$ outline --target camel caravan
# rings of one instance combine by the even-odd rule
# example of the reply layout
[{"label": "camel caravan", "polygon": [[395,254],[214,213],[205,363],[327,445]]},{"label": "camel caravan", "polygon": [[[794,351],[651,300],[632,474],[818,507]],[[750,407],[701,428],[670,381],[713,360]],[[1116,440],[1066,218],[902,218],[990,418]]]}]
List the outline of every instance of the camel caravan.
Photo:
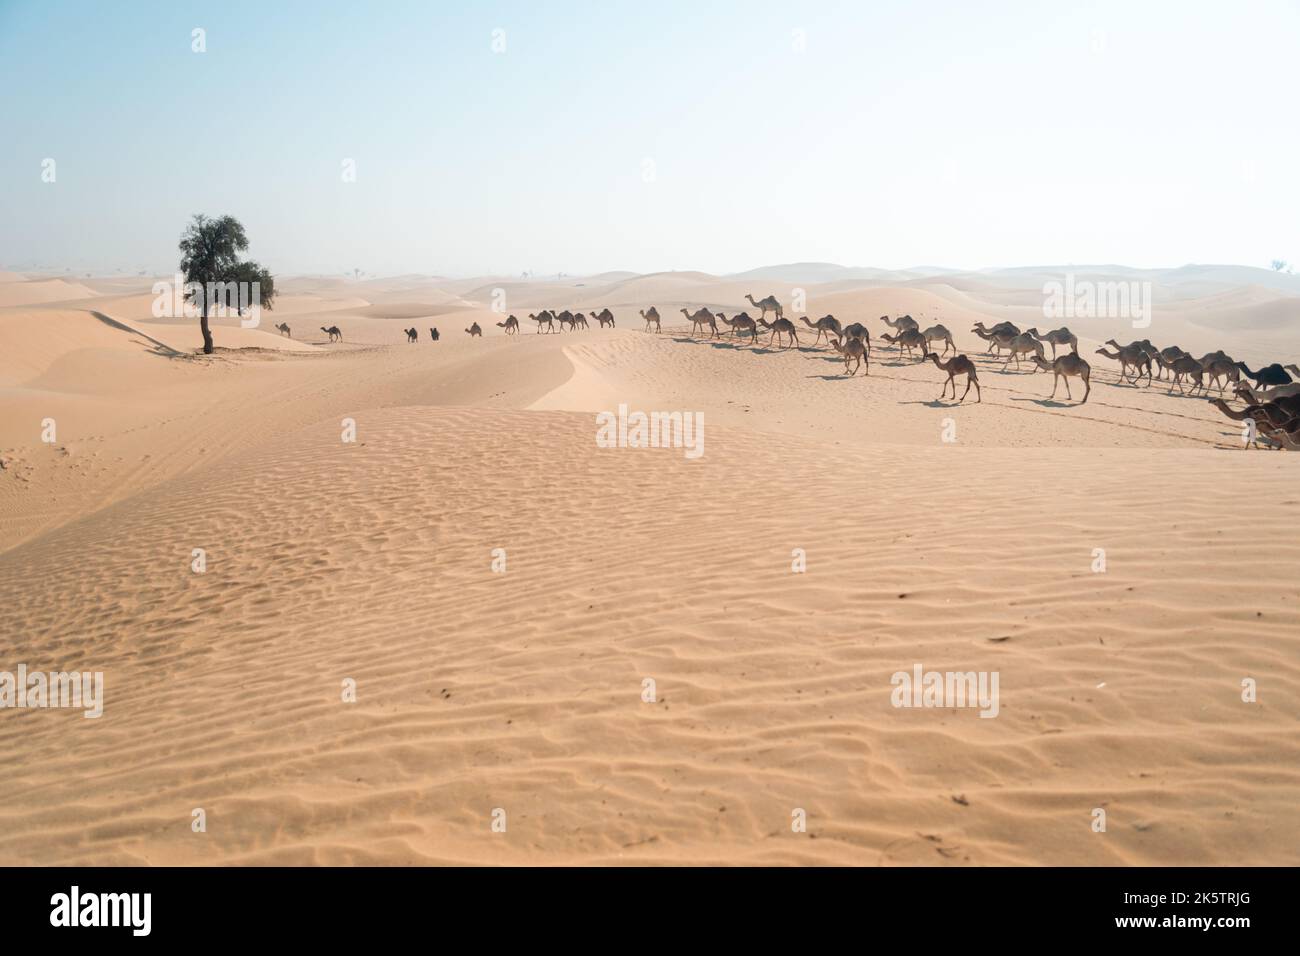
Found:
[{"label": "camel caravan", "polygon": [[[1268,445],[1279,449],[1300,450],[1300,366],[1275,362],[1255,369],[1220,350],[1196,357],[1177,346],[1158,348],[1147,338],[1123,344],[1111,338],[1095,353],[1118,364],[1115,386],[1148,387],[1158,380],[1167,382],[1167,394],[1207,397],[1212,388],[1219,394],[1210,400],[1226,417],[1247,427],[1246,447]],[[844,377],[870,376],[873,345],[870,331],[861,321],[844,324],[834,316],[787,318],[783,305],[773,294],[759,298],[747,293],[745,298],[758,314],[756,318],[744,311],[731,315],[705,307],[679,307],[691,335],[724,346],[748,345],[757,348],[764,333],[763,349],[806,351],[825,344],[844,365]],[[1042,332],[1006,321],[990,326],[978,321],[969,331],[985,342],[984,363],[1000,362],[1000,373],[1050,372],[1053,388],[1044,401],[1055,402],[1063,385],[1066,401],[1086,404],[1091,394],[1092,365],[1079,354],[1079,338],[1066,326]],[[923,365],[930,362],[946,374],[938,400],[964,403],[973,387],[977,404],[983,401],[976,361],[958,349],[951,331],[938,321],[925,327],[910,315],[878,317],[888,330],[878,332],[879,346],[897,351],[897,364]],[[558,334],[590,329],[592,319],[600,329],[616,327],[615,316],[609,307],[587,313],[549,309],[526,316],[536,327],[536,334]],[[654,305],[638,312],[647,333],[662,334],[662,315]],[[521,321],[513,314],[494,324],[512,338],[521,335]],[[800,343],[798,322],[814,337],[807,347]],[[332,342],[343,338],[336,326],[324,329]],[[477,321],[464,331],[474,338],[483,336]],[[1243,405],[1236,409],[1224,398],[1227,389]],[[405,329],[408,343],[418,342],[417,329]],[[965,380],[965,391],[957,397],[957,377]],[[430,328],[430,341],[439,341],[438,329]],[[288,325],[276,326],[282,335],[291,335]],[[1075,400],[1074,388],[1082,387],[1082,394]]]}]

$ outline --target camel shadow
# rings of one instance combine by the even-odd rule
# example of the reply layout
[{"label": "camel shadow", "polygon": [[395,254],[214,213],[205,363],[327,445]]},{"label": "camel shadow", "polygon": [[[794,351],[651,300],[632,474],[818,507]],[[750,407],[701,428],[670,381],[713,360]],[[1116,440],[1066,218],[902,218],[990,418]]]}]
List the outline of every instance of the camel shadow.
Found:
[{"label": "camel shadow", "polygon": [[913,404],[926,406],[932,408],[943,408],[960,406],[962,403],[946,399],[935,399],[931,400],[923,400],[901,401],[896,404],[902,405]]},{"label": "camel shadow", "polygon": [[1042,407],[1057,408],[1069,408],[1081,403],[1077,400],[1063,399],[1020,397],[1010,396],[1010,400],[1016,402],[1031,402]]}]

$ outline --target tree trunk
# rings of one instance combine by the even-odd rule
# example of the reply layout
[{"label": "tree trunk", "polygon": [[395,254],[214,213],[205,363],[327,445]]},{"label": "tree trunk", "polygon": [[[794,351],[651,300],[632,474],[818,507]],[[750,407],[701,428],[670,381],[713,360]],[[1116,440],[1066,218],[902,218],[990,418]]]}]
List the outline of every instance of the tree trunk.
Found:
[{"label": "tree trunk", "polygon": [[205,298],[201,316],[201,330],[204,341],[204,346],[203,350],[204,354],[212,354],[214,350],[213,340],[209,325],[207,303]]}]

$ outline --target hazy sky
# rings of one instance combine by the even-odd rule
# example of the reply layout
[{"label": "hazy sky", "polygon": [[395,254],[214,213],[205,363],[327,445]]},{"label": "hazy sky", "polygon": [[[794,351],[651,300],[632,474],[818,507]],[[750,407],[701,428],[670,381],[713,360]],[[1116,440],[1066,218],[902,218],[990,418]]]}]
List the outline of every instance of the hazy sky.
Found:
[{"label": "hazy sky", "polygon": [[[1300,260],[1300,2],[1282,2],[759,2],[402,2],[20,2],[0,0],[0,268],[172,269],[180,232],[193,212],[236,215],[249,230],[253,255],[275,272],[588,273],[611,269],[735,271],[766,264],[810,260],[889,267],[931,264],[968,268],[1070,262],[1160,266]],[[194,28],[206,30],[206,53],[192,52]],[[53,184],[41,181],[45,159],[55,160]],[[355,161],[356,182],[342,181],[346,159]],[[504,31],[504,52],[493,51],[495,30]]]}]

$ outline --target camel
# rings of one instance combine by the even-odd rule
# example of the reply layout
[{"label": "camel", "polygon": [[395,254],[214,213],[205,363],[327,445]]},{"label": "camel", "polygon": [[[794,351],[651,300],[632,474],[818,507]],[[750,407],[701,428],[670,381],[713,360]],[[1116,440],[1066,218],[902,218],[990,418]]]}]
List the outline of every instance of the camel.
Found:
[{"label": "camel", "polygon": [[588,321],[584,313],[579,312],[574,314],[574,324],[575,328],[580,327],[583,329],[588,329],[589,327]]},{"label": "camel", "polygon": [[769,345],[782,334],[787,334],[790,338],[789,344],[781,347],[799,346],[795,326],[791,321],[784,318],[779,318],[773,323],[769,323],[761,317],[756,321],[766,329],[772,329],[772,334],[769,339]]},{"label": "camel", "polygon": [[1279,444],[1279,448],[1294,451],[1300,451],[1300,418],[1296,418],[1282,428],[1270,430],[1268,436]]},{"label": "camel", "polygon": [[554,327],[554,314],[549,311],[544,311],[536,315],[530,314],[528,318],[538,324],[538,334],[544,334],[542,330],[544,326],[549,333],[553,333],[556,331]]},{"label": "camel", "polygon": [[604,308],[600,313],[593,313],[593,316],[596,320],[601,328],[606,326],[615,327],[615,323],[613,314],[608,308]]},{"label": "camel", "polygon": [[1121,364],[1121,378],[1127,380],[1128,366],[1133,366],[1136,370],[1132,383],[1136,387],[1144,368],[1148,376],[1148,386],[1151,382],[1151,360],[1145,353],[1136,348],[1122,349],[1113,354],[1109,352],[1104,348],[1099,348],[1096,353],[1111,359],[1118,360]]},{"label": "camel", "polygon": [[1254,371],[1244,362],[1234,363],[1241,372],[1248,377],[1255,380],[1256,387],[1265,387],[1286,385],[1292,383],[1292,378],[1280,363],[1274,363]]},{"label": "camel", "polygon": [[437,327],[430,327],[430,337],[431,341],[438,341],[440,337]]},{"label": "camel", "polygon": [[1204,365],[1204,370],[1212,382],[1217,385],[1219,392],[1223,392],[1225,385],[1230,383],[1234,386],[1240,382],[1240,370],[1237,363],[1221,359],[1212,359]]},{"label": "camel", "polygon": [[1014,357],[1018,370],[1019,366],[1019,354],[1026,353],[1033,353],[1036,358],[1044,358],[1044,349],[1042,344],[1029,330],[1012,338],[1007,345],[1009,353],[1004,365],[1004,369],[1009,366]]},{"label": "camel", "polygon": [[880,320],[884,322],[897,332],[901,332],[908,329],[919,331],[919,324],[909,315],[904,315],[895,320],[891,320],[888,316],[881,316]]},{"label": "camel", "polygon": [[1003,342],[1004,338],[1008,341],[1016,335],[1020,334],[1019,328],[1012,323],[1003,321],[997,324],[990,329],[985,327],[983,321],[978,321],[971,331],[991,343],[985,352],[991,351],[996,347],[999,351],[1004,347]]},{"label": "camel", "polygon": [[828,315],[814,322],[810,321],[807,316],[801,317],[801,321],[810,328],[818,330],[814,345],[825,335],[829,343],[832,333],[836,336],[841,336],[843,332],[841,325],[832,315]]},{"label": "camel", "polygon": [[648,311],[640,311],[640,315],[644,318],[646,324],[645,331],[649,331],[652,323],[657,333],[661,332],[660,321],[660,315],[655,307],[652,305]]},{"label": "camel", "polygon": [[574,330],[576,323],[574,315],[569,310],[565,310],[555,314],[555,319],[559,324],[562,332],[567,324],[569,330]]},{"label": "camel", "polygon": [[1175,384],[1179,389],[1180,393],[1183,393],[1182,379],[1188,376],[1194,383],[1191,389],[1192,394],[1198,389],[1205,390],[1204,371],[1199,362],[1189,355],[1183,354],[1171,360],[1164,357],[1164,352],[1157,352],[1155,358],[1162,371],[1169,370],[1171,382],[1169,390],[1171,394]]},{"label": "camel", "polygon": [[1262,431],[1274,432],[1279,429],[1286,430],[1293,419],[1300,415],[1300,396],[1292,399],[1295,404],[1286,405],[1278,402],[1272,402],[1261,405],[1248,405],[1241,411],[1234,410],[1221,398],[1209,399],[1210,403],[1219,409],[1226,416],[1235,421],[1253,420],[1256,424],[1254,443],[1258,446]]},{"label": "camel", "polygon": [[745,298],[749,301],[751,305],[761,310],[760,321],[765,319],[767,311],[773,311],[778,320],[783,318],[783,308],[776,298],[771,294],[760,301],[755,301],[751,294],[746,294]]},{"label": "camel", "polygon": [[1268,389],[1255,389],[1244,383],[1238,383],[1234,389],[1234,394],[1248,403],[1258,404],[1300,394],[1300,383],[1278,386]]},{"label": "camel", "polygon": [[941,324],[937,324],[921,332],[926,344],[926,351],[931,351],[930,346],[933,341],[940,340],[944,342],[944,347],[940,355],[944,355],[950,347],[956,354],[957,351],[950,332],[946,327]]},{"label": "camel", "polygon": [[504,322],[496,323],[497,326],[505,329],[506,334],[513,335],[519,333],[519,321],[514,315],[510,315]]},{"label": "camel", "polygon": [[472,337],[482,337],[482,332],[481,328],[477,322],[474,322],[470,328],[463,330]]},{"label": "camel", "polygon": [[890,344],[895,344],[899,347],[900,357],[906,348],[908,356],[912,358],[914,349],[920,349],[919,361],[924,361],[924,356],[928,350],[925,336],[916,328],[905,328],[896,336],[887,333],[881,334],[881,339]]},{"label": "camel", "polygon": [[322,332],[326,332],[331,342],[337,340],[342,342],[342,334],[340,329],[336,325],[328,328],[324,327],[320,327]]},{"label": "camel", "polygon": [[418,338],[418,331],[414,328],[404,330],[407,336],[408,344],[417,342]]},{"label": "camel", "polygon": [[1054,372],[1054,384],[1049,400],[1054,399],[1057,388],[1061,380],[1065,381],[1068,399],[1072,398],[1068,378],[1073,377],[1080,377],[1085,385],[1085,395],[1079,404],[1085,404],[1090,394],[1090,365],[1075,352],[1069,352],[1048,362],[1040,355],[1033,356],[1033,360],[1040,369]]},{"label": "camel", "polygon": [[757,344],[757,326],[754,320],[746,314],[742,312],[733,319],[728,319],[723,313],[719,313],[717,318],[730,327],[733,334],[738,335],[747,331],[752,335],[751,344]]},{"label": "camel", "polygon": [[280,323],[273,326],[283,335],[292,338],[290,326],[286,323]]},{"label": "camel", "polygon": [[1058,346],[1069,345],[1074,354],[1078,354],[1078,338],[1066,327],[1062,327],[1043,334],[1038,333],[1036,328],[1028,330],[1035,338],[1052,346],[1052,357],[1054,362],[1057,356],[1056,351]]},{"label": "camel", "polygon": [[922,360],[929,359],[933,361],[936,366],[948,374],[948,378],[941,392],[940,401],[945,397],[948,385],[952,386],[953,398],[956,399],[955,390],[955,376],[964,373],[967,377],[967,385],[960,402],[964,403],[971,386],[975,386],[977,393],[977,403],[982,403],[982,395],[974,363],[965,354],[959,354],[944,362],[939,356],[932,352],[927,352]]},{"label": "camel", "polygon": [[692,324],[692,336],[697,331],[702,330],[705,325],[711,326],[715,337],[719,335],[713,314],[706,308],[701,307],[698,311],[693,314],[683,307],[680,310]]},{"label": "camel", "polygon": [[[846,374],[853,376],[865,360],[866,366],[866,374],[869,375],[869,354],[862,339],[854,338],[847,339],[842,344],[839,337],[829,339],[830,346],[842,355],[844,361]],[[849,372],[849,363],[851,359],[856,360],[853,370]]]},{"label": "camel", "polygon": [[1172,372],[1171,365],[1184,356],[1195,361],[1192,357],[1178,346],[1171,346],[1164,349],[1147,351],[1159,370],[1156,378],[1164,378],[1163,373],[1168,369]]},{"label": "camel", "polygon": [[846,339],[850,339],[854,338],[863,340],[868,356],[871,348],[869,330],[861,323],[852,323],[843,329],[843,334]]},{"label": "camel", "polygon": [[996,327],[992,330],[984,330],[981,323],[970,330],[990,343],[985,352],[990,352],[996,349],[998,353],[1005,349],[1009,349],[1011,344],[1020,333]]}]

